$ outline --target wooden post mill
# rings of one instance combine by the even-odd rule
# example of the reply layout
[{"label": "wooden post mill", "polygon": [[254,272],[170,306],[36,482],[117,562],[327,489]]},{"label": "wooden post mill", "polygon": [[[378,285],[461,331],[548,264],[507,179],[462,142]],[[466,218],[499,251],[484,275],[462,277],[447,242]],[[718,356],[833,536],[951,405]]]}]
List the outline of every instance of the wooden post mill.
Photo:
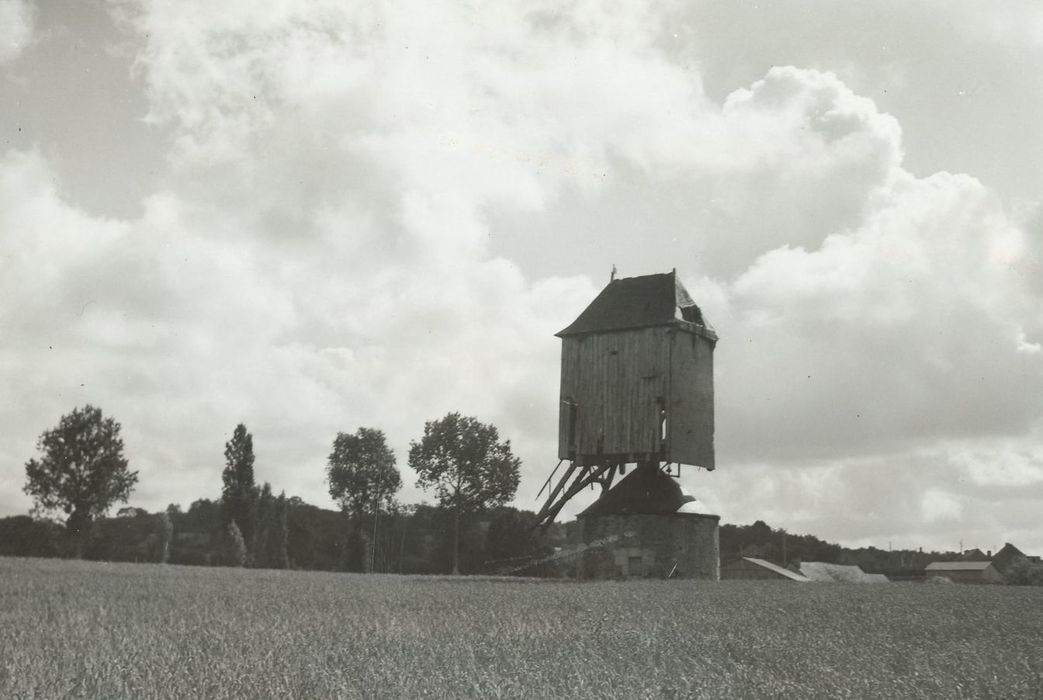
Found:
[{"label": "wooden post mill", "polygon": [[706,513],[676,480],[683,464],[714,470],[714,423],[713,352],[718,337],[673,272],[612,280],[571,325],[556,334],[562,339],[558,464],[540,491],[548,496],[537,518],[542,525],[551,522],[569,500],[594,483],[601,487],[600,498],[578,516],[582,549],[580,575],[589,578],[719,578],[718,516]]}]

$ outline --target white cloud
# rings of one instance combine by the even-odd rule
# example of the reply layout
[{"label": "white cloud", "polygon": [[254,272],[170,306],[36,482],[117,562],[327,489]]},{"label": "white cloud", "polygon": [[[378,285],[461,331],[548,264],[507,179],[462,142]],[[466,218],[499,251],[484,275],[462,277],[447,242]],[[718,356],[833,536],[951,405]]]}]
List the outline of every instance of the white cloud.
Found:
[{"label": "white cloud", "polygon": [[[762,520],[850,541],[887,537],[943,543],[954,513],[979,534],[1027,526],[975,501],[979,492],[1009,503],[1012,483],[1035,484],[1043,329],[1037,277],[1039,238],[974,177],[941,173],[919,179],[904,169],[902,133],[896,120],[828,71],[779,66],[715,104],[704,92],[699,74],[658,49],[666,17],[632,2],[607,10],[600,3],[472,8],[450,3],[399,5],[184,3],[118,3],[126,25],[144,41],[137,65],[151,101],[150,120],[170,127],[175,137],[168,188],[149,197],[139,220],[108,220],[89,216],[58,195],[54,165],[37,153],[8,153],[0,163],[0,293],[19,302],[0,308],[6,343],[0,381],[20,389],[0,401],[0,419],[14,428],[0,455],[6,464],[24,464],[36,436],[74,405],[93,401],[123,421],[132,458],[143,474],[138,496],[150,506],[217,494],[222,444],[239,420],[255,433],[259,478],[318,502],[325,491],[322,466],[335,432],[367,425],[386,430],[404,467],[406,446],[428,420],[457,409],[496,423],[525,459],[523,507],[554,463],[559,345],[552,336],[587,304],[599,287],[580,274],[605,261],[620,262],[625,274],[678,267],[722,337],[717,352],[719,471],[684,477],[698,497],[738,521]],[[0,471],[0,494],[17,492],[21,471]],[[1002,475],[990,480],[993,451],[1008,455]],[[503,254],[501,241],[512,236],[520,256]]]},{"label": "white cloud", "polygon": [[[762,256],[731,285],[727,315],[716,322],[725,340],[730,332],[738,343],[722,358],[723,372],[742,371],[732,379],[732,394],[722,394],[723,426],[765,425],[762,437],[742,440],[747,445],[774,444],[785,451],[871,449],[915,439],[1023,430],[1040,412],[1041,381],[1039,358],[1024,352],[1025,338],[1038,338],[1041,328],[1037,295],[992,255],[999,241],[1019,237],[995,200],[973,179],[940,174],[922,181],[906,176],[877,198],[876,206],[857,229],[829,236],[818,249],[780,248]],[[787,368],[787,377],[773,377],[780,367]],[[1012,249],[1012,260],[1023,256]]]},{"label": "white cloud", "polygon": [[26,0],[0,0],[0,65],[16,60],[32,41],[34,32],[34,9],[31,3]]},{"label": "white cloud", "polygon": [[[257,435],[258,475],[293,493],[322,494],[323,462],[335,432],[369,424],[386,429],[404,463],[406,441],[419,436],[424,421],[460,409],[497,424],[527,458],[536,455],[531,436],[554,424],[556,349],[543,324],[565,325],[569,312],[558,305],[566,298],[573,308],[593,292],[583,281],[550,279],[530,285],[509,262],[493,259],[429,266],[430,258],[393,264],[379,255],[345,273],[340,262],[354,245],[350,235],[309,242],[293,249],[260,246],[239,235],[222,235],[220,219],[202,222],[200,212],[171,193],[151,198],[141,221],[119,222],[92,219],[61,200],[53,190],[53,175],[39,155],[11,154],[0,165],[2,250],[0,293],[24,302],[3,307],[0,324],[9,331],[2,373],[5,384],[21,388],[0,409],[8,425],[18,425],[16,440],[5,444],[5,464],[24,463],[36,435],[74,405],[92,401],[123,422],[129,454],[143,476],[139,497],[183,501],[216,493],[222,444],[237,421],[244,421]],[[22,474],[15,470],[4,472],[5,493],[16,493]],[[546,337],[542,346],[532,347],[533,337]]]},{"label": "white cloud", "polygon": [[922,516],[926,522],[930,523],[941,520],[956,520],[962,515],[963,509],[958,499],[951,494],[935,489],[929,489],[923,495],[921,502]]},{"label": "white cloud", "polygon": [[952,14],[951,25],[970,39],[1009,46],[1027,46],[1037,48],[1043,47],[1043,8],[1031,0],[1010,0],[1000,5],[964,1],[955,3],[940,2],[933,0],[927,4],[937,11],[944,11]]},{"label": "white cloud", "polygon": [[1043,451],[1036,435],[1030,433],[1028,437],[1001,440],[981,441],[968,445],[955,444],[947,448],[949,460],[961,470],[969,484],[984,493],[999,490],[1019,490],[1026,496],[1040,495],[1043,491]]}]

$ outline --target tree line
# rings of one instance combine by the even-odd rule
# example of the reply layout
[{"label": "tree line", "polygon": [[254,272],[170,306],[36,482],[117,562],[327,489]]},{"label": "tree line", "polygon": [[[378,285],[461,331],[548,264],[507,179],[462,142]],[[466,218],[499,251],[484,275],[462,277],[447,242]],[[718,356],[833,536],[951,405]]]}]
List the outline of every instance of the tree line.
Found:
[{"label": "tree line", "polygon": [[[574,561],[544,562],[554,550],[572,540],[575,523],[553,524],[546,530],[535,530],[535,514],[504,506],[515,496],[521,465],[495,427],[455,412],[425,424],[423,437],[410,443],[408,462],[417,475],[417,485],[434,493],[437,504],[405,505],[395,499],[403,480],[382,430],[364,427],[335,436],[326,465],[326,483],[340,511],[322,509],[255,481],[253,437],[244,424],[237,425],[225,447],[221,497],[196,499],[185,511],[176,503],[155,514],[136,508],[121,508],[115,517],[106,517],[113,505],[126,502],[139,479],[124,456],[120,424],[89,404],[61,417],[57,426],[42,433],[37,444],[38,456],[27,461],[24,491],[33,498],[33,516],[0,517],[0,556],[78,557],[114,561],[145,561],[184,564],[409,573],[498,573],[511,570],[524,575],[569,576]],[[795,535],[758,521],[748,526],[722,524],[719,533],[722,562],[742,556],[760,557],[785,566],[808,560],[854,565],[898,579],[919,577],[929,562],[961,558],[961,553],[845,548],[810,535]],[[1024,573],[1019,583],[1042,583],[1038,567]]]},{"label": "tree line", "polygon": [[417,475],[417,486],[433,492],[438,505],[407,506],[395,500],[403,481],[383,431],[366,427],[336,435],[325,467],[329,493],[341,508],[338,514],[274,492],[269,483],[255,483],[253,437],[244,424],[237,425],[225,446],[221,496],[218,500],[198,499],[185,512],[175,503],[159,514],[124,507],[114,519],[106,516],[113,506],[127,501],[139,478],[125,457],[120,424],[90,404],[61,417],[57,426],[43,433],[36,444],[39,455],[26,462],[25,492],[33,498],[33,516],[0,519],[0,539],[8,543],[0,553],[277,568],[295,567],[363,571],[473,572],[493,569],[498,561],[544,557],[562,533],[534,533],[534,514],[505,507],[518,490],[520,461],[495,427],[455,412],[426,423],[422,437],[410,443],[408,463]]}]

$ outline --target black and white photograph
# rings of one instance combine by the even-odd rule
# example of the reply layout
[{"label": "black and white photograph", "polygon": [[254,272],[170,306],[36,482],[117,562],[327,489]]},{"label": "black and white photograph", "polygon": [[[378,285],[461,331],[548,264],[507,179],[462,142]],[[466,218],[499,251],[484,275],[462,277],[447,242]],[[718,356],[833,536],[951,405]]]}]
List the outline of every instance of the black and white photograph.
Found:
[{"label": "black and white photograph", "polygon": [[0,698],[1043,698],[1043,57],[1043,4],[1037,0],[224,0],[0,0]]}]

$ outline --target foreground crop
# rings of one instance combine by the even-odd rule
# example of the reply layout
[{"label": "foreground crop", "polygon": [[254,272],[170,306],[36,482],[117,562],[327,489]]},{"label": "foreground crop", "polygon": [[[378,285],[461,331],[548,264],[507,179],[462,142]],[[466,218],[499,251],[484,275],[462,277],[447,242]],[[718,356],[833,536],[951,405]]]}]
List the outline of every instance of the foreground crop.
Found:
[{"label": "foreground crop", "polygon": [[749,697],[792,693],[798,697],[1039,697],[1043,686],[1043,588],[902,585],[852,586],[746,582],[711,583],[671,582],[586,583],[382,576],[0,559],[0,697],[597,697]]}]

